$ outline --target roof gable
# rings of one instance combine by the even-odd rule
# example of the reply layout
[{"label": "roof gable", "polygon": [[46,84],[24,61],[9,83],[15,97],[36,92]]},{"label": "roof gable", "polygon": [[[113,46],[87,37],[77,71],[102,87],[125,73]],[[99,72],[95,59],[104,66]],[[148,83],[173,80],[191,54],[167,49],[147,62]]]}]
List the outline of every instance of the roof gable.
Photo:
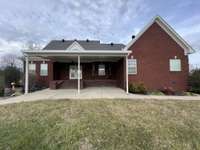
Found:
[{"label": "roof gable", "polygon": [[137,35],[134,39],[130,41],[124,49],[125,50],[129,50],[130,47],[143,35],[145,31],[146,31],[150,28],[153,23],[157,23],[173,40],[180,46],[183,48],[185,55],[189,54],[194,52],[194,50],[181,36],[176,33],[174,29],[163,20],[160,16],[157,16],[153,18],[150,23],[145,26]]},{"label": "roof gable", "polygon": [[65,50],[74,51],[83,51],[85,49],[76,41],[75,41]]}]

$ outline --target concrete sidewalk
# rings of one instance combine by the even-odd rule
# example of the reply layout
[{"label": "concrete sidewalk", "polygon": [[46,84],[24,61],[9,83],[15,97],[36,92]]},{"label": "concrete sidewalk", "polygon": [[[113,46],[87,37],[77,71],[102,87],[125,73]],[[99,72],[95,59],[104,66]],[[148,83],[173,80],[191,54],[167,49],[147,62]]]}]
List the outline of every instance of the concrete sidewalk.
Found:
[{"label": "concrete sidewalk", "polygon": [[31,93],[24,95],[6,99],[0,101],[0,105],[23,102],[33,101],[44,100],[55,100],[72,99],[76,100],[85,99],[90,99],[88,100],[97,99],[122,99],[141,100],[145,100],[149,99],[158,100],[200,100],[200,96],[162,96],[148,95],[128,94],[123,90],[119,88],[113,87],[93,87],[89,88],[86,88],[82,90],[81,90],[80,94],[78,94],[76,89],[61,89],[53,90],[47,89]]}]

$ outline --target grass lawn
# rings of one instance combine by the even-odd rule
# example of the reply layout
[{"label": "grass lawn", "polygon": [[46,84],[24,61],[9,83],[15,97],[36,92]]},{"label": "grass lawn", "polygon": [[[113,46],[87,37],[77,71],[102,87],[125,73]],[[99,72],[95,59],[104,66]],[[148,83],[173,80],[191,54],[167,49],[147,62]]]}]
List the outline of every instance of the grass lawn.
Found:
[{"label": "grass lawn", "polygon": [[149,150],[154,149],[173,150],[171,149],[190,150],[200,149],[200,101],[156,101],[150,100],[146,101],[116,100],[85,100],[75,101],[67,100],[65,101],[44,101],[23,103],[0,106],[0,149],[6,150],[11,149],[27,150],[52,149],[72,149],[89,150],[98,149],[115,150],[120,149],[122,150],[145,149]]}]

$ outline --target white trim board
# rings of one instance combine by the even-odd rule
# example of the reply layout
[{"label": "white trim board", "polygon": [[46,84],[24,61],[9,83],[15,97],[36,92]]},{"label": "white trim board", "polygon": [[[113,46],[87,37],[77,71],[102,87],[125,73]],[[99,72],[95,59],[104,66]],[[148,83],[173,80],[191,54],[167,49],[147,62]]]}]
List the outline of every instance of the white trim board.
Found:
[{"label": "white trim board", "polygon": [[90,50],[86,51],[88,50],[80,51],[74,51],[58,50],[26,50],[28,51],[23,51],[24,56],[29,56],[40,57],[57,56],[79,56],[77,55],[84,56],[125,56],[127,55],[132,52],[130,51],[124,51],[120,50],[122,51],[104,50]]},{"label": "white trim board", "polygon": [[167,22],[159,16],[156,16],[138,33],[134,39],[129,42],[123,50],[125,50],[123,51],[129,50],[130,47],[143,35],[145,31],[147,31],[152,24],[156,22],[174,41],[180,46],[184,49],[184,51],[185,55],[190,54],[195,52],[195,51],[181,36],[176,32],[175,31],[168,23],[167,25]]}]

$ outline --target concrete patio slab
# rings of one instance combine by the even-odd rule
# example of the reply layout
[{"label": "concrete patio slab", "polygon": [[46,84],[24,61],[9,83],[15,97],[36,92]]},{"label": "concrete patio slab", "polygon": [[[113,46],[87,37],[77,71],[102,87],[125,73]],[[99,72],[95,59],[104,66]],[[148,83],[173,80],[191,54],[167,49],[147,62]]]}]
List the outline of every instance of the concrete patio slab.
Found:
[{"label": "concrete patio slab", "polygon": [[123,90],[119,88],[113,87],[92,87],[90,88],[86,88],[82,90],[81,90],[80,94],[78,94],[76,89],[61,89],[53,90],[47,89],[31,93],[24,95],[6,99],[0,101],[0,105],[13,103],[26,102],[30,101],[47,100],[58,100],[69,99],[78,100],[82,99],[82,100],[86,99],[90,100],[95,99],[122,99],[141,100],[151,99],[156,100],[200,100],[200,96],[162,96],[148,95],[128,94]]}]

